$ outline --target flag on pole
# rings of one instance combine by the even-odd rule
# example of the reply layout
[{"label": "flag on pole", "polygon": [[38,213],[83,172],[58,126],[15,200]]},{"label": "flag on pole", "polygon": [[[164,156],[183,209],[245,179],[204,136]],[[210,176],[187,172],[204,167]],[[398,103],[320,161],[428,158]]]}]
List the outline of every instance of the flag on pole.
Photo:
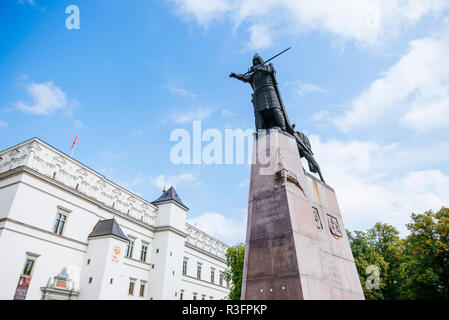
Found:
[{"label": "flag on pole", "polygon": [[76,143],[78,136],[78,134],[77,134],[74,141],[73,142],[71,149],[72,150],[71,157],[73,157],[73,154],[75,149]]}]

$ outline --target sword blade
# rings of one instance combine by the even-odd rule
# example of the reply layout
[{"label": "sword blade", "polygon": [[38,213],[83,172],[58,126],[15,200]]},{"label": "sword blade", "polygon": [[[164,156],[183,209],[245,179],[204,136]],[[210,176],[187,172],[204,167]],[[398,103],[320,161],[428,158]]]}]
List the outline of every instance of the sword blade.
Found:
[{"label": "sword blade", "polygon": [[282,54],[291,49],[291,47],[290,47],[286,49],[276,55],[264,62],[264,64],[265,64],[277,57]]},{"label": "sword blade", "polygon": [[[264,65],[270,61],[274,59],[280,55],[291,49],[291,47],[290,47],[286,49],[272,57],[263,63],[262,65]],[[248,73],[254,72],[250,70],[243,75],[245,75],[250,74]]]}]

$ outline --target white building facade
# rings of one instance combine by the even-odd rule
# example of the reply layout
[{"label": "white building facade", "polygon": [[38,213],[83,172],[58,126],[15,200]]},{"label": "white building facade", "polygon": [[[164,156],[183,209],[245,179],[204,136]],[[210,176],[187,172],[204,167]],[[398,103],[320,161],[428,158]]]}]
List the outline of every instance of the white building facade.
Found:
[{"label": "white building facade", "polygon": [[106,179],[100,174],[71,158],[35,137],[0,153],[0,299],[121,299],[148,300],[157,299],[212,300],[227,299],[230,284],[222,277],[226,267],[225,256],[228,246],[195,227],[186,223],[187,209],[173,187],[163,193],[159,199],[149,202]]}]

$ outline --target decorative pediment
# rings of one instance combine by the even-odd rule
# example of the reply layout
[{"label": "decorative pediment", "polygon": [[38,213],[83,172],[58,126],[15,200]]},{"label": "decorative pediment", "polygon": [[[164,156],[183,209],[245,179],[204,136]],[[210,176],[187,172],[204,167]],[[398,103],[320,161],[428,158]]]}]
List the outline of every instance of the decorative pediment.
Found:
[{"label": "decorative pediment", "polygon": [[122,193],[120,190],[116,188],[117,189],[115,189],[111,192],[117,195],[120,196]]},{"label": "decorative pediment", "polygon": [[78,173],[79,173],[84,176],[87,176],[88,174],[87,170],[84,169],[84,168],[80,168],[75,171]]},{"label": "decorative pediment", "polygon": [[128,197],[127,200],[133,203],[135,203],[136,199],[136,197],[135,199],[132,195],[131,197]]},{"label": "decorative pediment", "polygon": [[106,188],[106,184],[104,180],[102,179],[98,180],[97,182],[102,188]]},{"label": "decorative pediment", "polygon": [[27,150],[32,151],[36,153],[40,152],[41,150],[40,146],[39,145],[36,141],[33,141],[32,143],[27,146]]},{"label": "decorative pediment", "polygon": [[21,152],[17,149],[14,149],[10,152],[9,152],[8,156],[11,158],[13,158]]},{"label": "decorative pediment", "polygon": [[57,156],[53,157],[53,159],[54,160],[62,164],[66,164],[66,159],[65,161],[64,157],[60,156]]}]

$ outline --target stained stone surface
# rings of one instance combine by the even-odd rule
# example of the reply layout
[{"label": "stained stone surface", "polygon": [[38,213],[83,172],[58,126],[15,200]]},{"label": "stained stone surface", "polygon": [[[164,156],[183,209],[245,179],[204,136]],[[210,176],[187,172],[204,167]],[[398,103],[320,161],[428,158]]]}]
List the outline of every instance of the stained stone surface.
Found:
[{"label": "stained stone surface", "polygon": [[250,300],[271,299],[364,299],[362,288],[360,283],[340,212],[335,192],[332,188],[303,170],[295,140],[278,130],[271,130],[264,134],[260,134],[254,141],[250,185],[246,247],[242,291],[242,299]]}]

